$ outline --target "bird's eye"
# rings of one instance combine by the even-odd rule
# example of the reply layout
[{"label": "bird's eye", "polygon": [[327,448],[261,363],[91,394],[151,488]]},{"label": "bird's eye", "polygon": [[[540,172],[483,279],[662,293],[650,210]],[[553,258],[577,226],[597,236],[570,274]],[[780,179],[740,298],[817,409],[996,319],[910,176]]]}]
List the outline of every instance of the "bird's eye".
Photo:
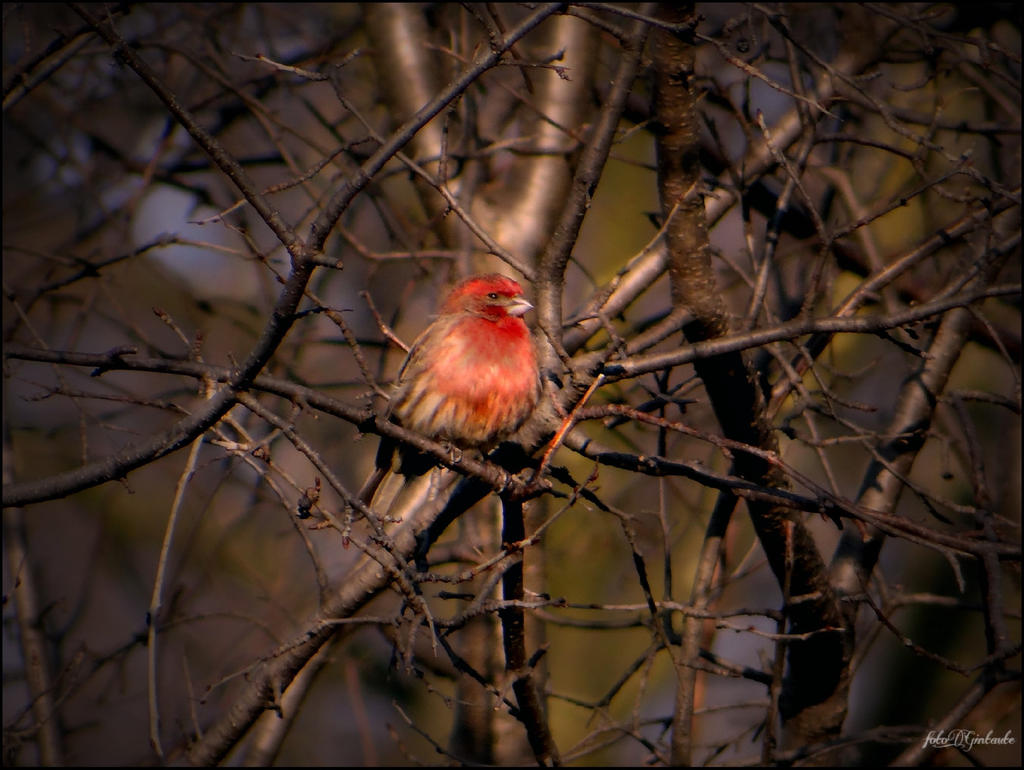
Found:
[{"label": "bird's eye", "polygon": [[497,300],[499,297],[498,293],[494,292],[492,292],[487,295],[487,297],[492,300]]}]

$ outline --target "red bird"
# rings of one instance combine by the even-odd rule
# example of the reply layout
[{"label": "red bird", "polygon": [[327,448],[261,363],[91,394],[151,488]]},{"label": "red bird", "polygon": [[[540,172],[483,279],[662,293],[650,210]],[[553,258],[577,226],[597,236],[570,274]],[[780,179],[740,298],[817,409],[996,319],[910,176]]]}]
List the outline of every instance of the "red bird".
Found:
[{"label": "red bird", "polygon": [[[402,367],[389,408],[390,418],[401,425],[436,440],[446,441],[459,448],[487,451],[516,432],[531,414],[540,397],[541,387],[536,349],[529,330],[521,317],[533,307],[523,296],[523,289],[516,281],[496,273],[470,277],[455,286],[442,304],[439,316],[415,341]],[[392,465],[396,445],[382,438],[375,471],[358,496],[367,506]],[[399,471],[408,476],[421,475],[432,464],[426,456],[404,449]]]}]

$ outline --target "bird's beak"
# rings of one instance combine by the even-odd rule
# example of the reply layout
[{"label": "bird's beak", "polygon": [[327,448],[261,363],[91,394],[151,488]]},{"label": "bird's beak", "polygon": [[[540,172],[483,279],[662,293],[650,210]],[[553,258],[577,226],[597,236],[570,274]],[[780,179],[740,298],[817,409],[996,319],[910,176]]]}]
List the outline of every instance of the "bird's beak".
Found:
[{"label": "bird's beak", "polygon": [[505,309],[508,314],[512,316],[522,316],[530,310],[533,309],[533,305],[523,298],[520,297],[511,299]]}]

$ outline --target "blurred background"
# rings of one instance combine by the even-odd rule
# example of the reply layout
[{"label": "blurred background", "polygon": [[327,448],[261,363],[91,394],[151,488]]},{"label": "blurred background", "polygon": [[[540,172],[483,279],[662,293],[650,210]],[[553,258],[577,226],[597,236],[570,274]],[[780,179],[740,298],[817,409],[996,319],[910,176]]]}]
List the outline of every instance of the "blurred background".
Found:
[{"label": "blurred background", "polygon": [[[543,7],[509,4],[272,4],[4,5],[3,28],[4,488],[53,479],[59,492],[4,507],[4,764],[138,765],[177,762],[235,707],[262,664],[303,638],[328,596],[357,570],[367,529],[332,527],[372,467],[378,439],[361,423],[451,282],[472,272],[502,270],[541,294],[514,266],[537,266],[572,197],[573,179],[617,87],[628,89],[559,289],[567,354],[625,361],[683,349],[663,240],[652,39],[659,33],[684,38],[693,51],[700,167],[714,293],[737,334],[845,315],[893,318],[926,304],[968,296],[924,317],[813,343],[810,327],[743,345],[764,399],[791,491],[866,507],[881,472],[900,480],[884,510],[915,527],[890,530],[854,617],[842,733],[810,745],[778,734],[783,593],[741,502],[725,533],[711,584],[694,596],[695,572],[720,490],[702,472],[727,477],[732,463],[706,392],[690,363],[653,366],[602,385],[552,464],[566,474],[527,507],[526,618],[552,736],[566,765],[668,764],[681,670],[667,649],[688,602],[706,607],[693,709],[694,764],[849,763],[1020,764],[1020,684],[1020,11],[1008,5],[697,5],[688,34],[655,22],[655,6],[570,5],[519,32]],[[400,590],[383,588],[321,647],[280,716],[271,709],[225,751],[224,763],[302,765],[516,764],[535,762],[522,727],[509,712],[513,675],[504,670],[493,558],[501,553],[500,512],[493,494],[451,525],[431,551],[430,576],[417,587],[459,657],[449,654]],[[245,362],[269,323],[292,262],[278,234],[182,125],[186,113],[236,161],[287,226],[309,243],[337,191],[356,184],[351,201],[333,225],[292,326],[261,372],[351,407],[348,417],[258,386],[251,393],[281,424],[237,405],[204,434],[204,440],[72,492],[59,493],[61,474],[130,452],[203,408],[221,375]],[[520,36],[364,182],[360,176],[395,132],[512,32]],[[936,360],[949,364],[923,423],[901,425],[901,405]],[[1013,735],[1014,742],[916,752],[930,729]],[[826,566],[843,536],[831,520],[798,513]],[[303,519],[297,505],[323,477],[309,452],[335,473]],[[112,30],[152,72],[149,84],[99,29]],[[630,82],[617,81],[636,35],[647,41]],[[586,440],[625,459],[620,467],[581,448]],[[658,417],[657,425],[605,409],[610,404]],[[638,561],[663,614],[652,619]],[[645,457],[679,464],[654,473]],[[867,531],[847,516],[845,535]]]}]

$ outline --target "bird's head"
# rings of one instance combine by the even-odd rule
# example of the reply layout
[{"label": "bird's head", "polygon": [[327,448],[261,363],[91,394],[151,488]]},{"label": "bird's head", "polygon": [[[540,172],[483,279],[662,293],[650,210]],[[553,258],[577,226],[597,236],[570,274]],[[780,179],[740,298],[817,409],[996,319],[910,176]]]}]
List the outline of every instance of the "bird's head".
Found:
[{"label": "bird's head", "polygon": [[469,313],[499,320],[510,316],[515,317],[521,316],[534,307],[524,298],[522,287],[515,280],[499,274],[489,274],[470,277],[454,287],[443,304],[441,314]]}]

